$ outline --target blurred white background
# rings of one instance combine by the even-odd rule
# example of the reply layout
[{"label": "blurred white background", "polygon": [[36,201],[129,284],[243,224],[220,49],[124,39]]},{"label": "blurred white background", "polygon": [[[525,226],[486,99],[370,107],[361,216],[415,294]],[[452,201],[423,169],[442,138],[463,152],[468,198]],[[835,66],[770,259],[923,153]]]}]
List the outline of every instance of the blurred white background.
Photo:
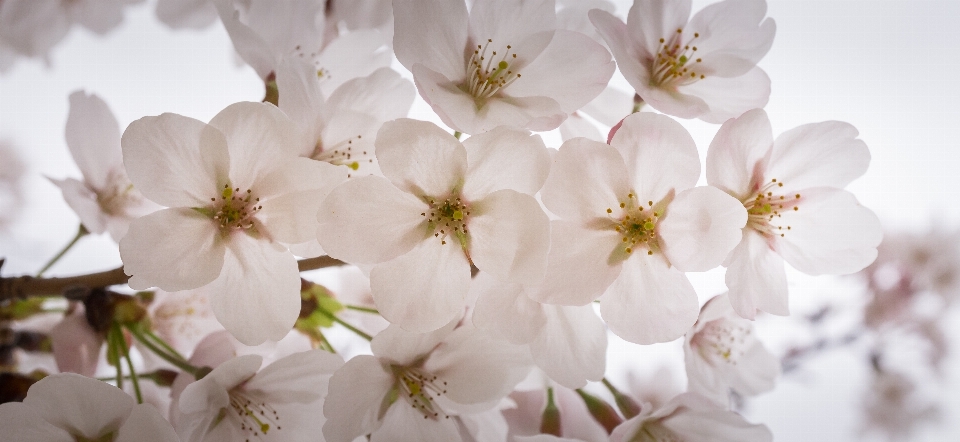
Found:
[{"label": "blurred white background", "polygon": [[[869,172],[848,188],[878,214],[887,229],[923,231],[931,226],[960,227],[957,172],[960,168],[960,57],[960,1],[769,0],[768,15],[777,22],[777,36],[770,52],[760,64],[773,80],[773,90],[767,110],[776,134],[802,124],[826,120],[843,120],[857,127],[874,156]],[[123,25],[103,38],[77,27],[51,52],[48,63],[24,58],[0,78],[0,138],[17,146],[27,164],[26,202],[7,231],[0,231],[0,256],[7,256],[4,275],[33,273],[75,234],[79,220],[62,200],[59,190],[43,177],[80,177],[66,147],[63,134],[69,93],[80,88],[99,95],[110,105],[122,127],[143,116],[172,112],[206,121],[231,102],[262,99],[264,88],[252,68],[238,65],[229,39],[219,23],[203,31],[171,31],[155,20],[152,1],[128,8]],[[746,403],[745,413],[751,420],[769,425],[778,441],[856,441],[861,427],[860,403],[869,373],[864,350],[857,345],[814,358],[799,372],[782,379],[775,391]],[[943,381],[931,379],[932,393],[943,409],[940,424],[923,428],[912,441],[960,441],[960,340],[960,324],[946,330],[952,343]],[[823,306],[861,308],[863,295],[849,279],[805,276],[790,272],[791,309],[797,317]],[[610,353],[611,375],[614,379],[629,369],[651,375],[661,363],[682,370],[682,355],[676,343],[643,348],[612,339]],[[112,268],[121,264],[116,246],[106,235],[84,238],[49,274],[75,274]],[[765,317],[758,320],[760,337],[777,352],[805,338],[805,331],[794,318]],[[723,270],[692,276],[702,301],[723,290]],[[684,121],[704,154],[718,126],[695,121]],[[411,117],[437,121],[427,105],[418,99]],[[618,13],[624,17],[630,2],[620,0]],[[548,134],[548,145],[559,146],[559,136]],[[694,12],[711,2],[695,0]]]}]

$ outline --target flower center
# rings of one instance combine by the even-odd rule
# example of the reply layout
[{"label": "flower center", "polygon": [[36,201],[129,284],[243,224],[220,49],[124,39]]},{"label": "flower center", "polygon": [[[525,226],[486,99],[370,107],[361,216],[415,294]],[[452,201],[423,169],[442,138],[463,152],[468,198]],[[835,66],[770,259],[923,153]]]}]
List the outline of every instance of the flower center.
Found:
[{"label": "flower center", "polygon": [[467,224],[468,218],[471,212],[469,206],[458,197],[449,197],[443,200],[436,200],[432,198],[427,199],[429,206],[429,210],[420,214],[427,218],[427,230],[441,240],[441,244],[446,245],[448,236],[452,235],[456,237],[465,250],[467,247]]},{"label": "flower center", "polygon": [[801,194],[797,193],[792,195],[781,194],[777,191],[783,187],[783,183],[774,178],[770,182],[758,189],[756,194],[743,203],[748,213],[747,227],[768,236],[778,235],[783,238],[786,232],[793,229],[790,225],[780,225],[776,223],[781,217],[784,210],[798,211]]},{"label": "flower center", "polygon": [[[372,151],[363,150],[355,151],[353,149],[354,140],[360,141],[363,135],[358,135],[330,146],[324,146],[322,140],[318,140],[313,153],[310,156],[310,158],[321,161],[327,162],[334,165],[346,166],[354,171],[358,170],[362,164],[368,164],[373,163],[374,156]],[[353,174],[348,173],[348,179]]]},{"label": "flower center", "polygon": [[516,51],[512,52],[512,45],[506,45],[506,50],[500,52],[490,49],[493,39],[488,39],[486,45],[478,45],[466,66],[467,82],[462,88],[478,100],[484,100],[494,96],[502,89],[521,77],[519,73],[511,69],[511,63],[515,67],[517,56]]},{"label": "flower center", "polygon": [[697,63],[701,63],[702,59],[696,56],[697,46],[692,43],[699,38],[699,33],[694,33],[691,39],[684,41],[683,29],[677,29],[676,33],[668,37],[661,38],[659,50],[653,63],[651,82],[653,86],[674,88],[692,83],[705,78],[705,75],[697,71]]},{"label": "flower center", "polygon": [[414,408],[424,415],[424,418],[437,420],[441,418],[449,419],[449,415],[445,414],[435,402],[436,398],[446,393],[447,382],[439,380],[437,376],[427,373],[418,368],[395,366],[391,366],[397,379],[397,387],[401,396]]},{"label": "flower center", "polygon": [[703,358],[715,366],[724,363],[732,365],[736,365],[753,339],[751,328],[747,325],[721,318],[707,323],[703,329],[695,334],[691,341],[691,346],[697,350]]},{"label": "flower center", "polygon": [[279,423],[280,417],[277,411],[271,406],[265,402],[256,400],[241,390],[237,389],[229,390],[230,408],[236,415],[240,422],[240,427],[242,431],[257,438],[268,433],[271,428],[282,429]]},{"label": "flower center", "polygon": [[254,198],[250,189],[242,193],[240,188],[231,188],[230,184],[226,184],[223,189],[219,198],[211,197],[212,206],[209,210],[212,218],[219,223],[222,232],[228,232],[234,230],[244,230],[254,228],[255,224],[255,216],[263,207],[258,204],[261,198]]},{"label": "flower center", "polygon": [[619,207],[624,215],[619,219],[612,218],[613,208],[607,208],[608,217],[613,221],[613,228],[621,235],[623,251],[628,255],[639,249],[646,249],[648,255],[653,255],[657,245],[657,238],[656,227],[658,222],[663,215],[661,205],[654,206],[654,201],[648,201],[645,208],[634,193],[629,193],[626,201],[620,203]]},{"label": "flower center", "polygon": [[139,203],[143,200],[137,193],[133,192],[133,185],[122,171],[113,170],[110,174],[107,180],[107,188],[96,190],[97,202],[103,212],[110,215],[119,216],[125,215],[128,207]]}]

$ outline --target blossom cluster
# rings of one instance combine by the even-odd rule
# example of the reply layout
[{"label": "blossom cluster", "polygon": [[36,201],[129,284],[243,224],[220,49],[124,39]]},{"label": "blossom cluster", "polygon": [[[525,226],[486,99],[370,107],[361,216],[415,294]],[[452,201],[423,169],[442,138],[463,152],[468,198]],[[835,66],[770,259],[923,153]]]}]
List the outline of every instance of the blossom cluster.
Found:
[{"label": "blossom cluster", "polygon": [[[200,28],[220,19],[238,54],[264,82],[264,101],[232,103],[207,122],[172,113],[142,117],[122,129],[103,98],[81,90],[71,95],[65,140],[83,178],[51,178],[82,222],[79,235],[107,233],[118,243],[124,278],[116,283],[65,286],[69,306],[48,334],[59,371],[76,373],[32,377],[22,403],[0,404],[0,432],[17,440],[298,441],[768,441],[772,433],[738,414],[732,398],[772,391],[781,363],[757,337],[751,321],[759,314],[789,315],[786,265],[808,275],[854,274],[874,262],[882,236],[879,219],[844,188],[867,171],[871,153],[852,125],[841,121],[812,122],[775,135],[765,107],[771,80],[757,64],[772,47],[776,28],[763,0],[723,0],[691,15],[691,0],[636,0],[623,21],[607,1],[435,0],[354,1],[168,0],[157,3],[157,16],[173,28]],[[609,334],[640,346],[683,339],[688,387],[655,405],[620,391],[605,378]],[[44,16],[108,31],[100,17],[120,18],[123,1],[89,0],[48,6],[0,1],[0,24]],[[25,56],[42,56],[57,39],[20,27],[2,26],[0,56],[10,47]],[[727,291],[701,304],[687,273],[725,267]],[[702,165],[698,146],[680,119],[719,124]],[[418,94],[444,126],[407,117]],[[636,93],[625,101],[609,83],[617,68]],[[42,304],[27,298],[6,305],[11,313],[43,310]],[[583,387],[603,381],[617,408]],[[106,366],[116,367],[111,381],[131,394],[92,378]],[[539,132],[560,131],[563,144],[549,147]],[[337,266],[332,280],[302,271]],[[336,330],[356,336],[335,340]]]}]

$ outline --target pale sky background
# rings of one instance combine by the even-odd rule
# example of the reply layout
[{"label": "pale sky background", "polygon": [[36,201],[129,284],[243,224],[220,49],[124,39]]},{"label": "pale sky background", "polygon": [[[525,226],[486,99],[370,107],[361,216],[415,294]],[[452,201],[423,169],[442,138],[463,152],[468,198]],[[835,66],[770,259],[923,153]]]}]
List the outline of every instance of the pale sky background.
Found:
[{"label": "pale sky background", "polygon": [[[953,228],[960,226],[960,204],[955,203],[960,156],[956,153],[960,131],[960,1],[843,1],[771,0],[767,12],[778,23],[774,46],[760,64],[773,80],[773,90],[767,110],[776,134],[802,124],[827,120],[843,120],[856,126],[874,157],[868,173],[849,187],[863,204],[874,210],[888,229],[921,231],[933,224]],[[75,234],[78,219],[64,203],[58,189],[42,177],[80,177],[67,151],[63,135],[69,93],[80,88],[99,95],[108,103],[123,127],[142,116],[173,112],[206,121],[231,102],[262,99],[263,86],[251,68],[237,66],[228,37],[219,22],[204,31],[169,31],[155,20],[152,2],[127,9],[124,23],[103,39],[77,27],[51,52],[49,67],[36,60],[21,59],[12,70],[0,77],[0,139],[15,143],[28,163],[27,202],[9,233],[0,232],[0,255],[8,257],[3,274],[33,273]],[[861,348],[834,352],[814,360],[802,374],[781,380],[777,390],[748,403],[748,418],[769,425],[778,441],[856,441],[860,397],[868,374]],[[807,277],[790,272],[791,308],[795,316],[815,309],[824,303],[854,307],[861,302],[855,288],[835,278]],[[106,235],[86,238],[49,273],[68,275],[108,269],[121,264],[115,244]],[[945,414],[940,425],[917,434],[915,441],[960,440],[960,378],[960,358],[950,356],[944,388],[936,392]],[[612,375],[627,366],[651,373],[659,360],[682,361],[676,343],[644,348],[612,341],[610,355]],[[761,338],[775,348],[804,338],[794,319],[769,317],[758,321]],[[703,302],[723,289],[723,274],[720,270],[691,276]],[[703,156],[718,126],[695,121],[682,121],[697,141]],[[412,117],[426,119],[431,112],[419,98]],[[953,354],[960,353],[960,326],[952,326]],[[694,12],[711,2],[694,1]],[[620,0],[622,17],[630,3]],[[557,145],[558,137],[550,134],[547,143]]]}]

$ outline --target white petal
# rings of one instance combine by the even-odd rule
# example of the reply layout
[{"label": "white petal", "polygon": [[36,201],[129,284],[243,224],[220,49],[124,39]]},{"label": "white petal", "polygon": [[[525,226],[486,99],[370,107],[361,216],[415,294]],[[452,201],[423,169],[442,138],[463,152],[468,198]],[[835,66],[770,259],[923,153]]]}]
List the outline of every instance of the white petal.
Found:
[{"label": "white petal", "polygon": [[549,219],[540,207],[539,203],[531,196],[507,189],[495,192],[473,204],[469,222],[469,251],[472,261],[477,267],[498,277],[520,283],[534,284],[542,278],[547,262],[547,255],[550,245]]},{"label": "white petal", "polygon": [[70,110],[66,125],[66,141],[74,160],[84,176],[84,180],[96,189],[102,189],[107,183],[107,179],[111,172],[122,167],[122,155],[120,147],[120,134],[119,125],[106,103],[96,95],[88,95],[81,90],[70,94]]},{"label": "white petal", "polygon": [[692,4],[691,0],[636,0],[628,13],[627,26],[633,40],[645,51],[647,56],[651,57],[655,55],[660,45],[659,39],[674,35],[676,29],[685,28],[690,16]]},{"label": "white petal", "polygon": [[116,431],[129,415],[135,400],[120,389],[100,381],[71,373],[50,375],[31,386],[23,403],[33,408],[46,421],[73,434],[91,439],[95,439],[109,432]]},{"label": "white petal", "polygon": [[380,427],[379,413],[385,397],[394,385],[395,379],[380,363],[374,356],[360,355],[347,361],[343,367],[335,372],[329,381],[328,393],[324,402],[323,413],[327,420],[323,427],[323,435],[327,442],[351,442],[356,438],[375,431]]},{"label": "white petal", "polygon": [[70,372],[92,377],[96,374],[97,367],[99,363],[101,348],[104,342],[104,338],[92,328],[87,320],[83,309],[79,308],[75,313],[67,315],[50,331],[49,335],[57,368],[61,372]]},{"label": "white petal", "polygon": [[492,38],[494,45],[504,46],[508,44],[517,45],[524,37],[534,33],[552,31],[556,28],[556,17],[554,1],[548,0],[537,0],[529,1],[513,0],[497,1],[481,0],[473,3],[470,13],[470,25],[471,35],[477,42]]},{"label": "white petal", "polygon": [[754,345],[749,348],[739,360],[734,375],[730,380],[731,387],[741,394],[751,396],[767,392],[773,390],[781,370],[781,360],[769,352],[758,340]]},{"label": "white petal", "polygon": [[[627,93],[613,87],[607,87],[593,100],[582,108],[580,112],[584,113],[595,119],[604,126],[612,127],[618,123],[631,111],[634,104],[634,92]],[[606,142],[605,136],[597,141]]]},{"label": "white petal", "polygon": [[[600,36],[604,39],[613,55],[621,73],[634,89],[639,92],[649,89],[650,77],[648,70],[640,61],[650,58],[649,50],[645,49],[632,38],[626,24],[609,12],[601,10],[592,10],[587,14]],[[628,106],[623,108],[616,116],[603,123],[612,126],[630,112],[632,104],[632,96]]]},{"label": "white petal", "polygon": [[376,155],[383,173],[396,187],[420,197],[429,196],[440,198],[446,197],[455,189],[461,187],[467,170],[467,154],[463,146],[451,135],[433,123],[408,119],[400,119],[384,124],[378,133],[376,143]]},{"label": "white petal", "polygon": [[173,208],[158,211],[142,217],[131,223],[128,233],[120,242],[119,247],[125,273],[131,276],[129,283],[134,289],[144,289],[155,286],[167,291],[174,291],[198,288],[207,284],[217,278],[223,266],[224,246],[217,225],[209,218],[191,209]]},{"label": "white petal", "polygon": [[766,14],[766,2],[761,0],[732,0],[712,4],[705,7],[691,18],[684,32],[696,32],[700,34],[697,43],[697,56],[702,58],[702,68],[710,74],[723,77],[734,77],[747,73],[767,53],[772,45],[776,29],[773,19],[762,20]]},{"label": "white petal", "polygon": [[626,165],[635,193],[643,200],[661,201],[672,189],[679,192],[695,185],[700,177],[700,161],[695,142],[685,128],[674,120],[663,115],[645,112],[639,112],[627,116],[609,144],[620,152]]},{"label": "white petal", "polygon": [[271,237],[278,241],[288,243],[301,243],[315,238],[318,226],[317,215],[322,202],[335,187],[347,179],[347,169],[327,163],[304,158],[294,158],[285,165],[277,168],[258,182],[257,195],[265,195],[258,204],[262,207],[256,217],[268,231]]},{"label": "white petal", "polygon": [[[612,61],[610,53],[601,45],[586,35],[571,31],[557,30],[546,49],[530,64],[522,67],[522,77],[518,79],[507,88],[511,96],[545,96],[556,100],[566,113],[572,113],[596,98],[607,85],[617,65]],[[526,19],[530,16],[517,16]]]},{"label": "white petal", "polygon": [[782,258],[772,250],[766,238],[751,229],[745,229],[741,243],[731,253],[726,263],[727,269],[725,279],[729,292],[730,302],[737,314],[744,318],[753,319],[758,309],[772,314],[784,316],[789,314],[787,298],[787,282]]},{"label": "white petal", "polygon": [[548,153],[540,135],[532,135],[525,131],[506,127],[500,127],[471,137],[462,143],[466,150],[468,167],[462,194],[467,200],[478,200],[495,191],[503,189],[511,189],[524,194],[533,195],[543,186],[549,172],[550,162]]},{"label": "white petal", "polygon": [[134,406],[128,418],[120,428],[114,440],[116,442],[165,442],[176,441],[178,437],[172,426],[164,419],[153,405],[147,404],[139,404]]},{"label": "white petal", "polygon": [[565,142],[571,139],[581,137],[589,139],[593,141],[603,142],[604,138],[597,127],[591,122],[582,117],[577,112],[569,116],[561,125],[559,128],[562,140]]},{"label": "white petal", "polygon": [[706,174],[708,183],[740,199],[751,197],[754,176],[756,172],[762,172],[768,155],[773,145],[772,130],[766,112],[761,109],[755,109],[745,113],[740,117],[728,120],[721,126],[711,143],[707,154],[706,165]]},{"label": "white petal", "polygon": [[663,257],[656,255],[649,256],[640,254],[624,262],[620,275],[601,298],[601,315],[613,332],[627,341],[643,345],[671,341],[683,335],[696,321],[698,314],[698,302],[696,292],[686,276],[674,267],[669,267]]},{"label": "white petal", "polygon": [[491,337],[470,326],[464,326],[455,330],[427,360],[423,367],[426,372],[434,374],[440,380],[447,382],[445,397],[460,404],[481,404],[502,399],[529,373],[530,363],[526,348],[509,344]]},{"label": "white petal", "polygon": [[31,406],[16,402],[0,404],[0,416],[4,416],[0,421],[0,433],[12,440],[26,442],[74,442],[75,438],[62,429],[54,426],[43,419]]},{"label": "white petal", "polygon": [[296,141],[296,127],[285,114],[274,105],[267,103],[240,102],[231,105],[219,112],[210,122],[210,126],[217,128],[225,136],[230,158],[229,184],[234,187],[259,191],[256,187],[262,178],[299,154],[300,148]]},{"label": "white petal", "polygon": [[404,366],[417,364],[419,359],[431,353],[453,330],[458,324],[460,318],[458,317],[435,331],[424,333],[414,333],[404,330],[396,325],[391,325],[376,335],[370,344],[371,351],[382,361]]},{"label": "white petal", "polygon": [[390,322],[414,333],[422,333],[435,330],[445,325],[464,309],[464,299],[470,282],[470,266],[458,241],[449,237],[444,246],[440,238],[431,238],[423,241],[407,253],[374,267],[369,276],[373,298],[381,315]]},{"label": "white petal", "polygon": [[621,243],[621,237],[615,232],[607,230],[588,229],[566,221],[551,221],[552,244],[548,257],[548,265],[544,282],[539,290],[531,294],[531,298],[545,303],[565,305],[586,305],[599,297],[617,278],[621,270],[621,262],[610,262],[611,255]]},{"label": "white petal", "polygon": [[209,198],[217,196],[220,191],[218,181],[227,178],[230,166],[230,159],[224,135],[216,129],[200,121],[174,114],[167,113],[156,117],[145,117],[131,123],[124,132],[121,140],[124,164],[131,182],[147,198],[167,207],[202,207],[208,204]]},{"label": "white petal", "polygon": [[279,341],[291,330],[300,312],[300,279],[296,259],[284,248],[277,244],[255,239],[243,233],[233,233],[227,244],[221,275],[207,286],[211,307],[218,321],[238,340],[246,345],[258,345],[267,340]]},{"label": "white petal", "polygon": [[553,165],[541,193],[544,204],[550,211],[569,221],[588,222],[608,215],[607,209],[618,208],[621,198],[625,198],[630,191],[630,181],[623,159],[617,150],[603,143],[580,138],[567,141],[561,146],[559,151],[553,158]]},{"label": "white petal", "polygon": [[472,290],[476,290],[478,295],[476,305],[472,315],[472,322],[479,329],[503,337],[512,343],[518,345],[530,343],[543,331],[547,318],[541,304],[529,298],[520,284],[502,283],[486,272],[481,272],[474,278]]},{"label": "white petal", "polygon": [[321,117],[326,104],[318,82],[316,67],[302,59],[293,57],[284,57],[277,68],[276,75],[276,80],[278,91],[278,106],[298,127],[302,137],[300,154],[308,154],[312,152],[323,128]]},{"label": "white petal", "polygon": [[370,442],[458,442],[462,440],[454,420],[442,418],[436,419],[425,419],[424,414],[420,413],[418,409],[411,407],[405,400],[400,399],[386,410],[382,426],[371,435]]},{"label": "white petal", "polygon": [[262,363],[262,357],[258,355],[244,355],[229,360],[218,366],[204,378],[190,384],[184,389],[179,398],[179,411],[184,414],[203,414],[210,415],[212,411],[227,407],[230,401],[228,391],[255,375]]},{"label": "white petal", "polygon": [[842,188],[865,173],[870,161],[870,153],[865,143],[857,138],[858,130],[848,123],[836,121],[829,121],[803,125],[783,133],[775,141],[768,172],[769,178],[776,178],[784,184],[784,190],[800,190],[810,187],[831,187]]},{"label": "white petal", "polygon": [[50,179],[51,182],[60,188],[65,201],[78,216],[84,227],[91,233],[98,234],[105,232],[107,223],[106,216],[103,212],[97,200],[97,194],[84,183],[72,178],[62,180]]},{"label": "white petal", "polygon": [[700,186],[680,192],[668,206],[665,216],[658,224],[659,244],[672,265],[683,271],[706,271],[720,265],[729,254],[741,241],[741,232],[747,221],[747,212],[743,205],[736,199],[716,188],[708,186]]},{"label": "white petal", "polygon": [[292,402],[308,403],[322,398],[327,389],[329,377],[345,363],[340,356],[321,350],[311,350],[304,352],[298,352],[280,359],[274,362],[260,371],[248,382],[243,386],[245,390],[258,392],[258,397],[272,404],[276,404]]},{"label": "white petal", "polygon": [[369,264],[387,261],[407,252],[427,236],[425,216],[421,216],[429,207],[413,196],[396,188],[387,180],[381,177],[369,176],[352,179],[334,189],[324,201],[318,215],[319,224],[318,239],[322,247],[330,256],[352,262]]},{"label": "white petal", "polygon": [[394,48],[397,58],[407,69],[412,70],[415,64],[421,64],[451,79],[459,79],[465,75],[464,56],[468,35],[468,15],[465,3],[457,1],[449,2],[434,2],[427,0],[397,0],[394,9],[395,26],[394,31]]},{"label": "white petal", "polygon": [[547,317],[546,327],[536,340],[530,345],[530,350],[536,364],[546,372],[548,376],[559,384],[571,389],[582,388],[589,381],[599,381],[603,378],[606,366],[607,334],[605,325],[595,314],[592,306],[569,307],[561,306],[543,306]]},{"label": "white petal", "polygon": [[[320,83],[324,95],[333,98],[332,94],[349,80],[367,76],[379,69],[389,67],[393,58],[386,37],[377,30],[358,30],[345,34],[341,34],[327,45],[316,59],[315,65],[327,75]],[[390,104],[383,102],[384,107],[389,108]]]},{"label": "white petal", "polygon": [[416,90],[410,81],[401,77],[398,73],[388,68],[380,68],[368,76],[347,81],[330,95],[328,103],[330,109],[349,109],[373,117],[378,123],[404,117],[406,116],[416,95]]},{"label": "white petal", "polygon": [[709,123],[721,123],[730,118],[736,117],[748,110],[763,107],[767,104],[770,93],[770,79],[762,69],[756,67],[744,74],[736,77],[728,78],[715,76],[706,78],[684,87],[678,88],[679,95],[686,95],[703,101],[709,109],[695,116]]},{"label": "white petal", "polygon": [[883,236],[878,217],[869,209],[861,205],[851,193],[839,189],[820,187],[801,191],[802,197],[797,205],[798,210],[784,210],[776,223],[790,228],[780,238],[774,237],[776,249],[786,261],[799,271],[812,275],[829,274],[849,274],[861,270],[874,261],[877,255],[877,248]]},{"label": "white petal", "polygon": [[767,442],[773,440],[772,433],[762,424],[750,424],[740,415],[735,412],[724,409],[696,394],[686,393],[675,398],[671,401],[679,405],[678,411],[662,420],[662,425],[673,432],[680,440],[707,440],[721,442]]}]

